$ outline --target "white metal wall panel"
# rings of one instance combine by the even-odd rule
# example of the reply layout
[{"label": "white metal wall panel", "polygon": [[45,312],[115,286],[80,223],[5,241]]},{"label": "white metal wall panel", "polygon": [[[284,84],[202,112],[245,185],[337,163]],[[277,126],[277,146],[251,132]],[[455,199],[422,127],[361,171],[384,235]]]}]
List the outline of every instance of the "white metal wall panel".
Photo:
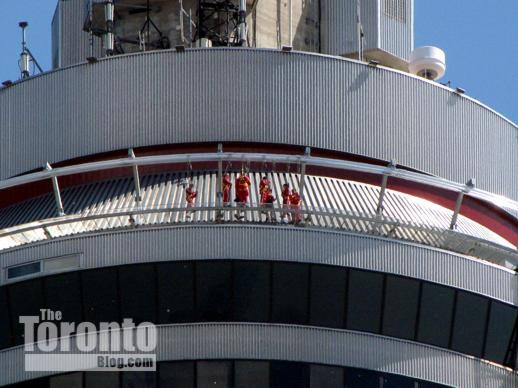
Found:
[{"label": "white metal wall panel", "polygon": [[304,53],[285,53],[267,50],[229,49],[200,49],[178,54],[171,51],[155,52],[110,58],[93,65],[82,65],[44,75],[0,91],[0,180],[42,166],[46,161],[55,162],[81,156],[123,148],[183,142],[240,141],[306,145],[360,154],[386,160],[394,158],[400,163],[459,182],[475,177],[480,188],[518,200],[518,181],[515,177],[518,170],[518,127],[471,99],[453,93],[442,86],[398,72],[367,66],[348,60]]},{"label": "white metal wall panel", "polygon": [[[82,253],[82,268],[91,268],[147,262],[178,260],[229,259],[272,260],[319,263],[360,268],[418,278],[474,292],[518,306],[518,275],[514,272],[489,263],[435,249],[373,237],[307,228],[266,226],[262,225],[198,225],[154,228],[139,227],[129,230],[69,238],[0,252],[0,268],[46,258]],[[242,240],[247,244],[234,244]]]},{"label": "white metal wall panel", "polygon": [[[354,367],[407,376],[418,379],[463,388],[515,388],[518,383],[518,375],[508,369],[471,357],[450,351],[412,342],[365,333],[309,327],[265,324],[207,324],[172,325],[160,326],[158,330],[157,361],[180,360],[242,359],[263,360],[280,360]],[[32,378],[36,375],[24,371],[23,348],[19,347],[0,352],[0,369],[8,372],[0,376],[0,385],[8,384]]]},{"label": "white metal wall panel", "polygon": [[380,48],[401,58],[408,59],[413,46],[413,0],[379,0],[380,4]]}]

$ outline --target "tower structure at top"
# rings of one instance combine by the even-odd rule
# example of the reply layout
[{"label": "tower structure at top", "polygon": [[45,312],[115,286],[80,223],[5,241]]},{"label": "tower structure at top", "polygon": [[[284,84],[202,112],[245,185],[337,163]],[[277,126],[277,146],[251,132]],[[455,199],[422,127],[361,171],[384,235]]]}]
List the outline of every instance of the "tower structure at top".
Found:
[{"label": "tower structure at top", "polygon": [[[406,64],[413,47],[413,0],[331,0],[327,1],[313,0],[304,1],[290,0],[184,0],[178,1],[156,0],[111,0],[69,0],[58,2],[53,22],[53,68],[64,67],[81,61],[88,56],[101,56],[169,48],[181,45],[186,47],[217,46],[240,46],[277,49],[287,46],[296,50],[371,60],[375,60],[387,66],[406,70]],[[239,25],[243,25],[241,38]]]}]

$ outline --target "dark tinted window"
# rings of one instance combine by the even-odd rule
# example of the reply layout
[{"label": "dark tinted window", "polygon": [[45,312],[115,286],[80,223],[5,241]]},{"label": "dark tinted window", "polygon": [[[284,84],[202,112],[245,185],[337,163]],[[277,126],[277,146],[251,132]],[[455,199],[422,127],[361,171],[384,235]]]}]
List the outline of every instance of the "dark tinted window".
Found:
[{"label": "dark tinted window", "polygon": [[383,378],[383,388],[415,388],[415,382],[410,379],[406,377],[394,375],[384,375]]},{"label": "dark tinted window", "polygon": [[159,300],[158,320],[159,324],[192,322],[195,321],[194,312],[194,265],[190,263],[177,262],[171,263],[159,264],[157,273],[158,291]]},{"label": "dark tinted window", "polygon": [[232,388],[232,362],[226,361],[201,361],[197,363],[197,388],[212,388],[216,387],[221,388]]},{"label": "dark tinted window", "polygon": [[307,323],[308,311],[309,265],[285,263],[277,263],[273,265],[272,306],[272,321],[278,323],[288,323],[303,324]]},{"label": "dark tinted window", "polygon": [[344,388],[344,369],[340,367],[335,367],[320,365],[310,365],[310,388]]},{"label": "dark tinted window", "polygon": [[284,362],[272,362],[270,371],[271,377],[271,388],[309,388],[309,368],[307,364]]},{"label": "dark tinted window", "polygon": [[159,381],[158,388],[194,388],[195,376],[195,362],[164,362],[159,364]]},{"label": "dark tinted window", "polygon": [[49,388],[82,388],[83,377],[82,373],[71,373],[71,374],[49,377]]},{"label": "dark tinted window", "polygon": [[117,290],[117,274],[116,269],[105,269],[89,271],[82,273],[83,295],[83,310],[85,320],[93,323],[104,322],[120,322],[118,297]]},{"label": "dark tinted window", "polygon": [[231,321],[232,289],[232,266],[230,262],[224,261],[209,261],[207,262],[200,262],[196,264],[196,293],[198,321]]},{"label": "dark tinted window", "polygon": [[517,309],[511,306],[501,303],[492,301],[491,306],[489,323],[487,332],[485,354],[484,358],[488,359],[495,362],[503,364],[505,360],[506,353],[511,339],[516,322],[517,316]]},{"label": "dark tinted window", "polygon": [[155,377],[156,379],[156,372],[142,372],[144,371],[136,372],[131,372],[129,371],[122,374],[122,388],[155,388],[156,384]]},{"label": "dark tinted window", "polygon": [[8,310],[7,296],[6,292],[7,288],[2,286],[0,289],[0,345],[0,349],[7,347],[11,345],[10,326]]},{"label": "dark tinted window", "polygon": [[322,266],[313,266],[311,270],[311,289],[310,322],[312,325],[328,327],[344,328],[345,303],[346,281],[346,270],[340,267]]},{"label": "dark tinted window", "polygon": [[351,368],[347,368],[345,375],[346,385],[345,383],[345,388],[375,388],[380,387],[380,378],[378,373],[371,371],[359,369]]},{"label": "dark tinted window", "polygon": [[260,322],[265,322],[269,320],[270,302],[270,265],[267,263],[238,261],[234,263],[234,319],[237,321]]},{"label": "dark tinted window", "polygon": [[452,349],[460,352],[465,353],[479,357],[481,356],[483,343],[486,319],[488,306],[488,302],[486,298],[465,292],[458,291],[457,302],[455,312],[453,334],[452,339]]},{"label": "dark tinted window", "polygon": [[90,388],[113,387],[119,387],[119,377],[120,377],[118,372],[85,372],[85,388]]},{"label": "dark tinted window", "polygon": [[418,341],[423,342],[442,347],[448,347],[455,292],[451,289],[441,286],[424,282],[422,288],[421,304],[419,316],[418,335],[417,337]]},{"label": "dark tinted window", "polygon": [[393,276],[387,276],[387,280],[385,292],[385,297],[382,334],[407,339],[414,339],[415,333],[415,327],[417,316],[417,312],[419,292],[419,281],[411,279],[402,278]]},{"label": "dark tinted window", "polygon": [[119,268],[119,275],[120,291],[122,319],[131,318],[137,324],[141,322],[156,322],[156,313],[155,273],[153,265],[133,265]]},{"label": "dark tinted window", "polygon": [[46,300],[47,300],[46,307],[56,311],[62,311],[62,320],[69,322],[82,322],[80,277],[77,272],[67,274],[54,276],[44,279],[45,292]]},{"label": "dark tinted window", "polygon": [[11,285],[8,289],[11,311],[11,324],[15,337],[15,344],[22,344],[24,336],[24,326],[19,321],[19,316],[40,316],[40,309],[45,308],[45,304],[43,300],[43,289],[41,279],[37,279],[35,280],[27,281]]},{"label": "dark tinted window", "polygon": [[351,270],[349,274],[347,321],[347,328],[353,330],[366,331],[375,333],[379,333],[380,327],[383,281],[383,277],[381,274],[363,271]]},{"label": "dark tinted window", "polygon": [[235,378],[234,383],[234,388],[269,388],[270,384],[269,369],[269,362],[265,361],[264,362],[258,361],[236,361],[234,364],[234,374]]}]

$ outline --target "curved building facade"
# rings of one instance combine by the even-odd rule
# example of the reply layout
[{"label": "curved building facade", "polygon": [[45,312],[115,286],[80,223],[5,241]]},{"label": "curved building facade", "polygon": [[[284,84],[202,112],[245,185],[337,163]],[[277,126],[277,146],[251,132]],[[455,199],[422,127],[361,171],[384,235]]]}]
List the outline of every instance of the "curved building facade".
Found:
[{"label": "curved building facade", "polygon": [[[408,58],[413,46],[413,1],[315,1],[179,1],[124,2],[72,0],[58,3],[53,23],[54,70],[0,88],[0,387],[233,387],[237,388],[474,387],[515,387],[518,383],[518,152],[518,127],[484,105],[452,89],[408,73]],[[101,373],[86,365],[30,370],[27,355],[30,338],[20,321],[49,309],[71,324],[132,321],[156,325],[156,371],[117,370]],[[247,199],[242,200],[242,177],[246,175]],[[61,345],[71,338],[59,335],[51,340]],[[50,350],[43,364],[59,353]],[[68,349],[71,360],[78,349]]]}]

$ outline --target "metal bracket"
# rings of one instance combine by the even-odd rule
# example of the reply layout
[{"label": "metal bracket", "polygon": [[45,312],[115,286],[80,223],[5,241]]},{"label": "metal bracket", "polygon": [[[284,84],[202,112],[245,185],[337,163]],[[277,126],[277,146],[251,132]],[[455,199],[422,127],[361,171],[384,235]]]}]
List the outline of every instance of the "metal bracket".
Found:
[{"label": "metal bracket", "polygon": [[[136,195],[135,196],[137,202],[141,202],[142,201],[141,192],[140,180],[138,166],[139,165],[135,164],[132,167]],[[136,159],[133,148],[128,149],[128,157],[133,160]]]},{"label": "metal bracket", "polygon": [[455,230],[457,225],[458,215],[459,215],[463,200],[465,194],[469,193],[475,186],[475,179],[471,178],[466,184],[464,189],[459,192],[456,202],[450,225],[449,229],[451,230]]},{"label": "metal bracket", "polygon": [[[64,216],[65,214],[62,201],[59,187],[58,180],[56,176],[50,177],[52,182],[55,201],[56,206],[57,210],[59,216]],[[52,169],[51,165],[47,162],[45,168],[48,172],[52,171]]]}]

